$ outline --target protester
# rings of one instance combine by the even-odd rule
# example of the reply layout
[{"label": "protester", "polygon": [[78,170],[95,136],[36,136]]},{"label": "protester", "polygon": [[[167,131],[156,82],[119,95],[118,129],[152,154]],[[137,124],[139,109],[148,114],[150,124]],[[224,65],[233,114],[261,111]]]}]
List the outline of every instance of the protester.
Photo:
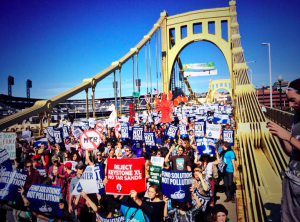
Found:
[{"label": "protester", "polygon": [[124,159],[131,158],[137,158],[137,156],[133,153],[132,152],[132,148],[126,145],[124,146],[125,154],[122,158]]},{"label": "protester", "polygon": [[228,210],[221,204],[216,204],[212,210],[211,213],[212,214],[208,216],[208,222],[232,222],[227,218],[228,212]]},{"label": "protester", "polygon": [[277,124],[273,122],[268,122],[267,126],[272,134],[276,136],[282,140],[284,145],[284,151],[290,158],[289,163],[287,169],[284,173],[284,177],[282,183],[282,199],[281,203],[282,213],[282,221],[300,221],[300,180],[300,114],[300,79],[295,79],[297,80],[292,81],[286,89],[289,106],[296,111],[292,119],[291,132],[289,132]]},{"label": "protester", "polygon": [[182,146],[178,147],[178,155],[174,156],[173,156],[169,158],[170,153],[175,149],[175,145],[174,145],[170,148],[169,152],[165,158],[165,162],[169,162],[169,160],[172,164],[173,170],[177,171],[181,170],[183,171],[187,171],[185,170],[191,171],[191,162],[189,157],[183,154],[184,152],[184,147]]}]

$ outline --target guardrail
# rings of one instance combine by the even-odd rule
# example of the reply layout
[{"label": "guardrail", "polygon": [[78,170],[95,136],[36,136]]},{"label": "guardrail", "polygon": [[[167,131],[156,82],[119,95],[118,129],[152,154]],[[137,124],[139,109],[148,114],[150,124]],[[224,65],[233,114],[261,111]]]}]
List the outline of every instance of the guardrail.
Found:
[{"label": "guardrail", "polygon": [[291,125],[293,114],[281,110],[268,107],[266,107],[267,112],[265,114],[266,117],[272,121],[273,121],[281,126],[286,129],[290,131],[291,127]]}]

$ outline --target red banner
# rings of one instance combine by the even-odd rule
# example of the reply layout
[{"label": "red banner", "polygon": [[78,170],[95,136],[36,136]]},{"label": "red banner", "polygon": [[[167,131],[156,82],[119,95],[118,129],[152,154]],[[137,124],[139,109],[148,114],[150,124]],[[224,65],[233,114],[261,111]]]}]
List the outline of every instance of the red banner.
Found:
[{"label": "red banner", "polygon": [[130,192],[130,190],[135,190],[137,193],[146,191],[145,167],[145,162],[144,158],[124,159],[115,159],[107,158],[107,176],[108,182],[105,187],[105,192],[108,194],[113,194],[128,195]]}]

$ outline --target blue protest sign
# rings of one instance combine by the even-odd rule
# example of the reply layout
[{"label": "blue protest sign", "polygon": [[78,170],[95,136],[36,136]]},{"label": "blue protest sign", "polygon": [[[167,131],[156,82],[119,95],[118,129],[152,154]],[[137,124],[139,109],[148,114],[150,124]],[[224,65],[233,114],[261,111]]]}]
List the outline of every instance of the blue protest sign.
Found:
[{"label": "blue protest sign", "polygon": [[144,128],[142,127],[134,127],[133,126],[132,131],[131,143],[142,143],[144,138]]},{"label": "blue protest sign", "polygon": [[36,169],[39,173],[41,177],[44,177],[47,173],[45,168],[36,168]]},{"label": "blue protest sign", "polygon": [[221,120],[222,116],[222,114],[220,113],[214,113],[213,120],[212,118],[213,123],[217,123]]},{"label": "blue protest sign", "polygon": [[20,173],[16,171],[3,171],[2,173],[1,171],[0,186],[0,199],[6,200],[17,201],[21,198],[20,193],[18,193],[18,189],[20,186],[23,187],[25,183],[27,176],[28,175],[24,173]]},{"label": "blue protest sign", "polygon": [[153,132],[144,132],[144,136],[145,146],[146,149],[151,149],[155,147],[156,147],[156,140],[155,133]]},{"label": "blue protest sign", "polygon": [[196,137],[196,144],[198,152],[200,155],[209,154],[215,154],[215,144],[213,139],[202,137]]},{"label": "blue protest sign", "polygon": [[55,143],[59,144],[60,146],[64,145],[63,135],[62,134],[62,130],[60,129],[55,129],[57,130],[53,130],[54,137]]},{"label": "blue protest sign", "polygon": [[63,126],[62,130],[63,128],[63,136],[64,138],[68,138],[69,136],[68,126]]},{"label": "blue protest sign", "polygon": [[[195,186],[194,192],[198,198],[201,204],[201,209],[204,213],[206,211],[207,207],[211,201],[211,197],[212,193],[210,187],[210,183],[206,180],[204,179],[205,182],[209,188],[209,191],[199,190]],[[193,205],[197,205],[196,204],[195,198],[192,202]]]},{"label": "blue protest sign", "polygon": [[228,142],[230,146],[234,146],[234,130],[224,130],[222,131],[222,135],[223,141],[224,141]]},{"label": "blue protest sign", "polygon": [[129,131],[128,124],[126,123],[122,123],[121,128],[121,140],[124,141],[128,139],[129,137]]},{"label": "blue protest sign", "polygon": [[102,164],[98,164],[94,166],[94,170],[96,177],[97,184],[98,188],[98,194],[102,195],[103,194],[105,193],[105,187],[103,183],[103,181],[105,177],[105,176]]},{"label": "blue protest sign", "polygon": [[0,149],[0,174],[5,171],[12,171],[12,164],[8,153],[6,149],[2,149],[1,151]]},{"label": "blue protest sign", "polygon": [[166,135],[171,139],[175,139],[178,128],[178,127],[173,125],[169,125],[168,129],[167,130]]},{"label": "blue protest sign", "polygon": [[204,137],[206,132],[206,121],[200,120],[196,121],[195,120],[194,127],[195,125],[194,131],[195,137]]},{"label": "blue protest sign", "polygon": [[183,138],[188,137],[187,128],[186,130],[186,125],[182,123],[180,123],[179,126],[180,138],[183,139]]},{"label": "blue protest sign", "polygon": [[124,216],[112,217],[108,218],[100,216],[97,212],[96,215],[96,217],[98,221],[105,222],[125,222],[125,220]]},{"label": "blue protest sign", "polygon": [[47,146],[48,146],[48,142],[46,138],[43,138],[39,140],[35,142],[34,141],[34,145],[35,147],[40,146],[40,145],[43,141],[46,145]]},{"label": "blue protest sign", "polygon": [[29,206],[31,211],[39,213],[46,213],[46,214],[54,216],[54,215],[59,216],[63,216],[62,210],[59,207],[60,198],[61,192],[61,187],[57,186],[44,185],[36,184],[32,184],[27,193],[27,199],[29,200],[30,204]]},{"label": "blue protest sign", "polygon": [[172,171],[162,170],[161,185],[162,190],[163,194],[169,198],[173,199],[177,201],[182,202],[188,201],[192,198],[191,197],[190,187],[194,182],[192,178],[192,172],[190,171]]},{"label": "blue protest sign", "polygon": [[133,126],[128,125],[130,126],[128,127],[129,133],[129,137],[132,138],[132,132]]},{"label": "blue protest sign", "polygon": [[222,114],[221,117],[221,124],[227,124],[229,120],[229,115],[227,114]]}]

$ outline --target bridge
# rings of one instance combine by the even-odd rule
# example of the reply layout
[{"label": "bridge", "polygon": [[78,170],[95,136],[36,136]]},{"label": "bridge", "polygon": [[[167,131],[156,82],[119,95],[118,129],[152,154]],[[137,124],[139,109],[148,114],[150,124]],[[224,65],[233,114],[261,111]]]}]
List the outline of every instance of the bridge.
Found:
[{"label": "bridge", "polygon": [[[223,54],[226,61],[230,75],[230,80],[210,81],[207,101],[211,101],[215,91],[221,88],[228,90],[234,102],[234,114],[237,125],[235,147],[238,153],[238,161],[240,172],[237,178],[237,213],[238,221],[266,221],[280,218],[281,180],[280,172],[286,168],[287,158],[282,150],[279,140],[271,135],[266,127],[266,117],[262,111],[255,94],[254,86],[250,82],[247,72],[248,68],[246,64],[240,39],[239,24],[237,19],[236,2],[231,0],[228,7],[192,11],[172,16],[168,16],[167,12],[162,12],[151,30],[144,36],[142,40],[117,61],[112,62],[110,66],[90,78],[83,79],[82,83],[52,98],[35,102],[32,107],[0,120],[0,131],[33,115],[38,115],[41,123],[43,116],[49,117],[52,109],[58,104],[83,91],[86,93],[86,107],[88,107],[88,93],[91,92],[92,98],[93,115],[95,118],[95,101],[94,94],[97,83],[112,73],[119,74],[119,83],[121,76],[122,66],[132,59],[133,78],[139,79],[138,59],[140,50],[148,45],[153,37],[159,34],[161,41],[160,47],[163,82],[163,92],[168,93],[172,87],[172,79],[174,75],[174,65],[178,64],[181,76],[184,71],[178,54],[188,45],[197,41],[207,41],[218,47]],[[222,36],[221,25],[224,21],[228,24],[227,29],[228,36]],[[215,33],[209,33],[208,27],[212,22],[215,26]],[[185,38],[182,34],[182,27],[187,30]],[[122,111],[121,94],[121,84],[120,88],[120,111]],[[196,32],[195,26],[200,26],[202,31]],[[190,86],[188,88],[193,97],[193,92]],[[186,79],[185,84],[189,85]],[[135,85],[132,90],[135,91]]]}]

